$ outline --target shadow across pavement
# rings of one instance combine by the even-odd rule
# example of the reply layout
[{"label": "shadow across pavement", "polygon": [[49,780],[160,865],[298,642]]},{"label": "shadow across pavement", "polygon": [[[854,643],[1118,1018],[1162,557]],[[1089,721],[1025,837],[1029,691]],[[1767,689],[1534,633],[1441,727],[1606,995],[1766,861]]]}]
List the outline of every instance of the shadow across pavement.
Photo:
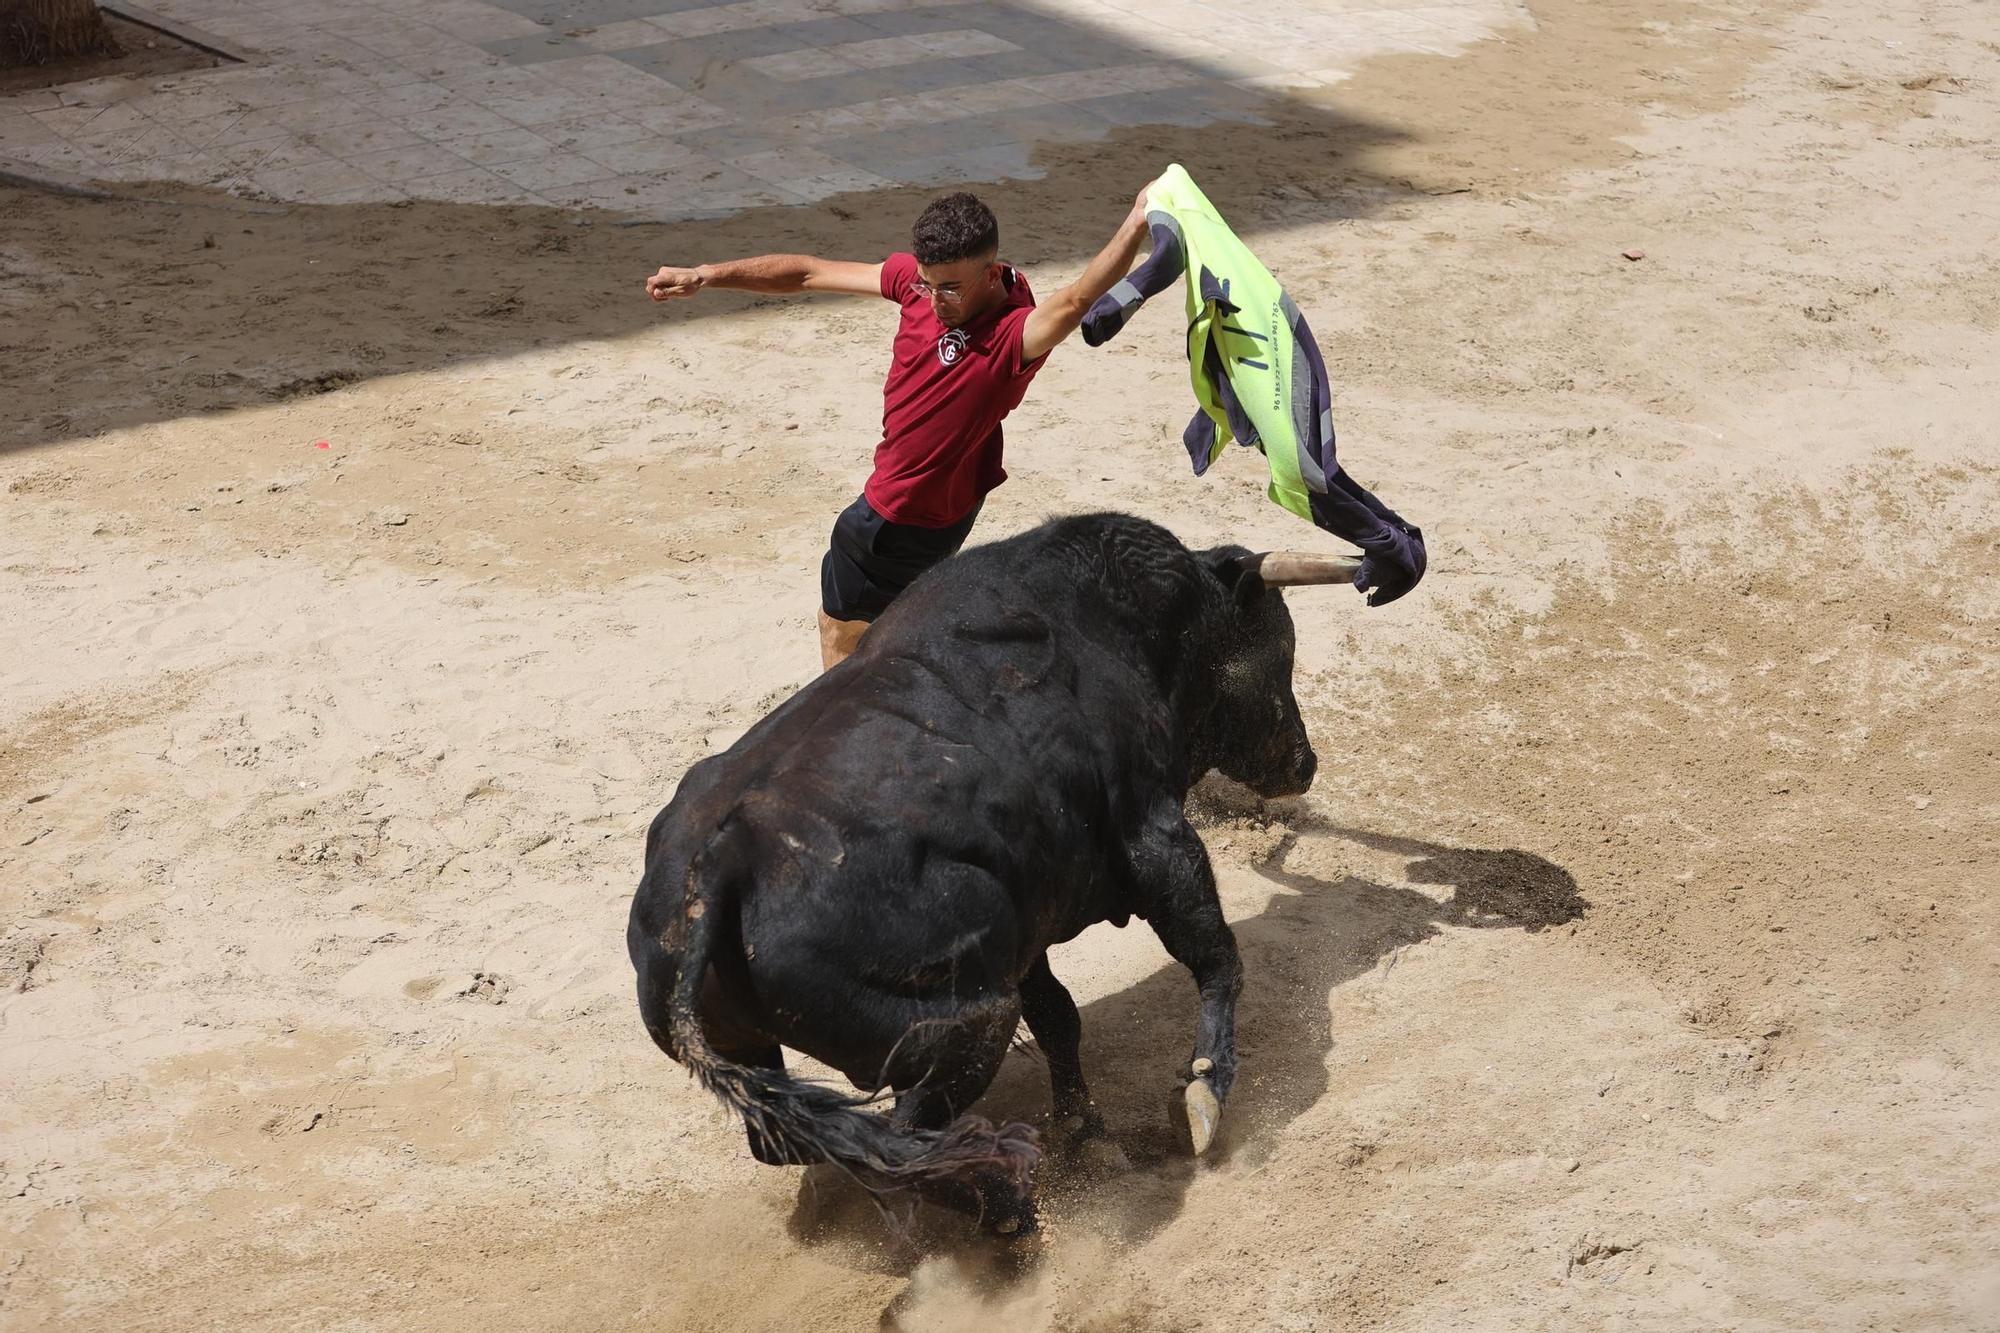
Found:
[{"label": "shadow across pavement", "polygon": [[[431,202],[272,207],[186,187],[133,187],[157,201],[88,199],[0,187],[0,285],[14,309],[1,351],[10,410],[0,422],[0,455],[48,447],[109,430],[331,393],[377,377],[439,370],[546,347],[634,336],[670,323],[728,318],[761,301],[810,299],[715,293],[661,307],[645,299],[642,279],[662,263],[696,263],[754,253],[800,252],[871,261],[905,246],[914,216],[943,187],[923,184],[836,196],[812,204],[761,207],[706,221],[624,225],[617,213]],[[1031,152],[1042,178],[977,186],[1002,219],[1003,252],[1045,290],[1074,274],[1105,243],[1143,182],[1173,160],[1184,163],[1243,232],[1374,214],[1413,189],[1374,171],[1375,153],[1402,136],[1390,126],[1274,97],[1258,108],[1271,123],[1127,126],[1094,143],[1038,143]]]}]

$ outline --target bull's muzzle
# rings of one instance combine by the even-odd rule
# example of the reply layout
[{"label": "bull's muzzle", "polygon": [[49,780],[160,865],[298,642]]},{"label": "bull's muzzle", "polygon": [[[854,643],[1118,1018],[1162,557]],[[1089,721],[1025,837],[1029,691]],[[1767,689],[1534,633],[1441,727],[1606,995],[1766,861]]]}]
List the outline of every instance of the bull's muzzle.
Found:
[{"label": "bull's muzzle", "polygon": [[1274,799],[1301,796],[1309,790],[1316,776],[1317,763],[1316,756],[1309,746],[1293,752],[1288,761],[1274,762],[1269,769],[1270,775],[1263,783],[1251,784],[1258,795],[1266,799]]}]

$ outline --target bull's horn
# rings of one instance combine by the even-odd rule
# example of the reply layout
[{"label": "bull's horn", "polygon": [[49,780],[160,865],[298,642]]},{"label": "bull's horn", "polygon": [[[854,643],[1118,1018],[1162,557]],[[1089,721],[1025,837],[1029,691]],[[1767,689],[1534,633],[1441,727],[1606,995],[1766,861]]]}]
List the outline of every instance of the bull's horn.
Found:
[{"label": "bull's horn", "polygon": [[1361,564],[1361,559],[1354,556],[1275,551],[1246,556],[1243,561],[1246,571],[1257,574],[1265,586],[1272,587],[1351,583]]},{"label": "bull's horn", "polygon": [[1221,1115],[1221,1105],[1207,1079],[1198,1077],[1187,1085],[1183,1094],[1192,1149],[1195,1156],[1199,1157],[1205,1153],[1214,1139]]}]

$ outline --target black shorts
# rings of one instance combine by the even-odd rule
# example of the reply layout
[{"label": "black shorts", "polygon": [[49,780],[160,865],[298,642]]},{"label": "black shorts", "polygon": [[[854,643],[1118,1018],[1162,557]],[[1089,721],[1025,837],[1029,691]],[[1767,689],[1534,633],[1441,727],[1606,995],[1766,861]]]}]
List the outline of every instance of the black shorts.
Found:
[{"label": "black shorts", "polygon": [[833,527],[828,550],[821,563],[822,607],[827,615],[838,620],[872,622],[922,573],[960,550],[978,516],[978,509],[948,528],[934,529],[886,521],[861,496],[840,513]]}]

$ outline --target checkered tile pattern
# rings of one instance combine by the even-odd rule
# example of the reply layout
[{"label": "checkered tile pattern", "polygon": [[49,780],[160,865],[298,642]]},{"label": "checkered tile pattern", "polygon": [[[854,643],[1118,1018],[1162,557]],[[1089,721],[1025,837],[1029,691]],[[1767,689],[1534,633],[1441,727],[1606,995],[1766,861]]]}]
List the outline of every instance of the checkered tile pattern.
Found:
[{"label": "checkered tile pattern", "polygon": [[153,9],[255,54],[254,62],[141,83],[111,79],[0,99],[0,159],[113,181],[174,180],[316,203],[425,199],[595,206],[684,219],[897,184],[1033,177],[1035,144],[1095,140],[1124,125],[1258,121],[1265,98],[1336,81],[1369,55],[1415,50],[1449,53],[1503,25],[1528,21],[1517,0],[1354,8],[1326,1],[1052,0],[1046,7],[986,0],[149,0]]}]

